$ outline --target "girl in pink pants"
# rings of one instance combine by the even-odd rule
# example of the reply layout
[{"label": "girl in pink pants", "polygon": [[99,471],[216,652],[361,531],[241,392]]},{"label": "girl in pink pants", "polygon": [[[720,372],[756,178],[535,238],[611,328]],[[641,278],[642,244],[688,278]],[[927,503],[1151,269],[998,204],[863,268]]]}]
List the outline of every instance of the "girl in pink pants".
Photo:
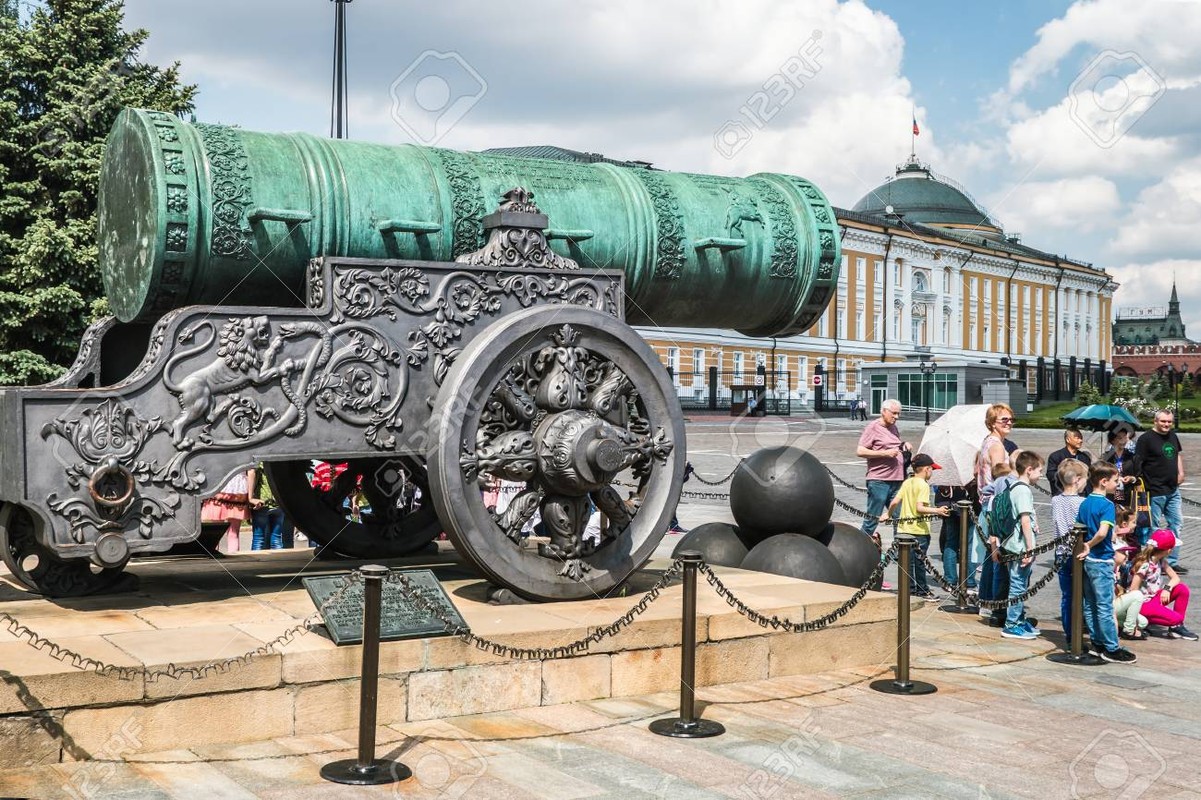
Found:
[{"label": "girl in pink pants", "polygon": [[1179,576],[1165,560],[1177,543],[1173,532],[1164,528],[1153,532],[1147,544],[1134,559],[1130,591],[1141,591],[1146,598],[1141,607],[1140,613],[1145,616],[1150,624],[1166,626],[1169,637],[1197,641],[1199,637],[1187,629],[1184,624],[1190,595],[1189,588],[1181,582]]}]

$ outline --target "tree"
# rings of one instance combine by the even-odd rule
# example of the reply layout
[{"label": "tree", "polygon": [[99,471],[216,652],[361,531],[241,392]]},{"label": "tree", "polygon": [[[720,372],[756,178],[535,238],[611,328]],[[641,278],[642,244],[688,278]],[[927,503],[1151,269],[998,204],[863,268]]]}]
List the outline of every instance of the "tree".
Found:
[{"label": "tree", "polygon": [[1092,382],[1087,380],[1079,385],[1075,401],[1078,406],[1084,406],[1094,404],[1101,403],[1103,399],[1098,389],[1094,386]]},{"label": "tree", "polygon": [[148,31],[122,31],[123,0],[47,0],[22,21],[16,12],[16,3],[0,2],[0,384],[40,383],[57,376],[74,357],[83,328],[106,309],[97,262],[96,215],[98,180],[105,136],[120,109],[126,106],[156,109],[179,115],[192,111],[196,87],[179,83],[178,62],[165,69],[137,60]]}]

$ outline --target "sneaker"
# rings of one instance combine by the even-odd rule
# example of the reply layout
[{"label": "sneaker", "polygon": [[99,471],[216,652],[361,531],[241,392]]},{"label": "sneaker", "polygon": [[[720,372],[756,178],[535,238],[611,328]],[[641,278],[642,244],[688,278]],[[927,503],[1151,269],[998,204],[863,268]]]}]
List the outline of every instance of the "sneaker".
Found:
[{"label": "sneaker", "polygon": [[1189,573],[1189,569],[1182,565],[1176,564],[1178,565],[1170,565],[1175,572],[1179,575],[1186,575]]},{"label": "sneaker", "polygon": [[1169,638],[1180,639],[1191,641],[1198,641],[1199,637],[1188,629],[1183,625],[1179,625],[1168,629]]},{"label": "sneaker", "polygon": [[1037,638],[1038,634],[1032,632],[1023,626],[1006,626],[1002,629],[1001,636],[1007,638],[1030,640]]},{"label": "sneaker", "polygon": [[1132,652],[1120,647],[1111,651],[1101,651],[1100,656],[1103,660],[1111,663],[1132,664],[1137,661],[1137,656]]},{"label": "sneaker", "polygon": [[1025,620],[1019,624],[1027,630],[1037,636],[1041,635],[1041,632],[1038,628],[1031,624],[1029,620]]},{"label": "sneaker", "polygon": [[942,599],[938,594],[929,589],[923,592],[914,592],[912,596],[931,602],[936,602]]},{"label": "sneaker", "polygon": [[1026,616],[1023,618],[1023,622],[1029,623],[1030,626],[1037,629],[1038,623],[1039,622],[1038,618],[1031,616]]},{"label": "sneaker", "polygon": [[894,589],[893,585],[887,581],[881,581],[881,591],[893,591]]},{"label": "sneaker", "polygon": [[1136,641],[1143,641],[1148,639],[1148,635],[1144,631],[1139,630],[1129,633],[1124,630],[1119,630],[1119,638],[1122,639]]},{"label": "sneaker", "polygon": [[988,608],[981,607],[979,610],[979,616],[983,618],[991,618],[993,615],[992,610]]}]

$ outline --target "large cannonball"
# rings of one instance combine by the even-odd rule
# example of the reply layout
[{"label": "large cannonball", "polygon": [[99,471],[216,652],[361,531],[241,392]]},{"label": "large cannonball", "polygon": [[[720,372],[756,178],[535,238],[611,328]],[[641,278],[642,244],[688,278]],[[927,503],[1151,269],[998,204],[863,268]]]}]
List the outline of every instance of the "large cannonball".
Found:
[{"label": "large cannonball", "polygon": [[796,534],[779,534],[763,541],[752,548],[742,563],[740,568],[808,580],[845,585],[846,577],[838,561],[827,547],[813,537]]},{"label": "large cannonball", "polygon": [[677,544],[672,553],[674,559],[682,552],[688,550],[700,551],[707,564],[734,567],[739,567],[756,541],[748,538],[735,526],[722,522],[710,522],[692,528]]},{"label": "large cannonball", "polygon": [[873,541],[855,526],[841,522],[832,523],[832,532],[825,542],[829,551],[839,563],[846,577],[845,585],[858,588],[866,582],[880,561],[880,552]]},{"label": "large cannonball", "polygon": [[830,520],[834,505],[834,487],[829,474],[818,459],[808,452],[794,447],[775,447],[757,450],[740,463],[731,481],[730,494],[731,510],[739,527],[745,531],[756,531],[769,535],[793,532],[817,537]]}]

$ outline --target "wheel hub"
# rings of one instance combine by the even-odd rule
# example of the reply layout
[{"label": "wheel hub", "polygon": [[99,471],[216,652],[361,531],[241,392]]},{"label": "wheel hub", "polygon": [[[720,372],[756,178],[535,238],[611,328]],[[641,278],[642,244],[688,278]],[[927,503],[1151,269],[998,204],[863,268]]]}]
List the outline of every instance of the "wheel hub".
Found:
[{"label": "wheel hub", "polygon": [[576,409],[549,415],[536,430],[534,435],[543,482],[551,492],[572,496],[580,496],[599,489],[609,484],[625,464],[624,452],[613,428],[593,414]]}]

